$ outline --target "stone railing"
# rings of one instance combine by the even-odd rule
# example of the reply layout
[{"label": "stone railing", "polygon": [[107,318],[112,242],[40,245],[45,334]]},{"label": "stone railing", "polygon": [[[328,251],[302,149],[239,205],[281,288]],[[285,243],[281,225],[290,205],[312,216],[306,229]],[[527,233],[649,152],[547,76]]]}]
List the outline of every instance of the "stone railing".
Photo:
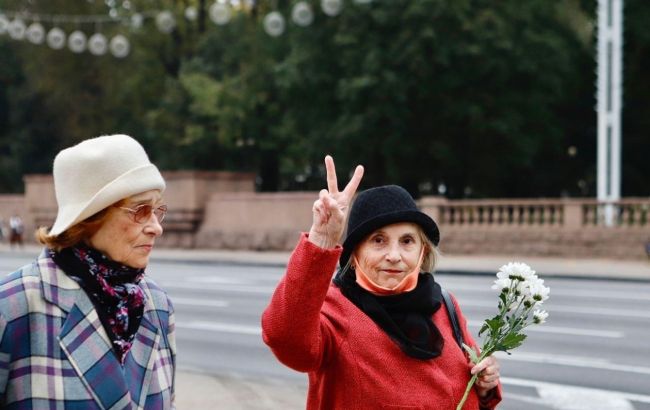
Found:
[{"label": "stone railing", "polygon": [[442,235],[441,248],[449,253],[491,253],[525,255],[547,255],[585,257],[646,258],[645,246],[650,240],[650,198],[629,198],[612,202],[603,202],[590,199],[522,199],[452,200],[436,197],[425,197],[420,200],[420,207],[439,223]]},{"label": "stone railing", "polygon": [[593,200],[563,199],[559,200],[541,199],[537,200],[523,199],[507,200],[501,199],[479,200],[463,200],[449,201],[439,198],[425,198],[420,201],[420,206],[431,214],[442,225],[529,227],[562,227],[567,228],[588,227],[625,227],[636,228],[650,226],[650,199],[638,198],[630,198],[618,201],[605,202]]}]

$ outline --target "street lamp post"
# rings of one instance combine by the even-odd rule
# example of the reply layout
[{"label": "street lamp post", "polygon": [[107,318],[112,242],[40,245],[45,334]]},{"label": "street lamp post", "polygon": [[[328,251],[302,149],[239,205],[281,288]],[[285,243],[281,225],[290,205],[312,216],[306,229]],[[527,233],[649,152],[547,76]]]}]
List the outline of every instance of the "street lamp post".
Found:
[{"label": "street lamp post", "polygon": [[605,207],[601,215],[606,226],[613,226],[616,209],[612,202],[620,199],[621,171],[621,128],[622,82],[622,18],[623,0],[598,0],[598,81],[597,88],[598,136],[597,173],[598,171],[597,194],[598,200],[609,202]]}]

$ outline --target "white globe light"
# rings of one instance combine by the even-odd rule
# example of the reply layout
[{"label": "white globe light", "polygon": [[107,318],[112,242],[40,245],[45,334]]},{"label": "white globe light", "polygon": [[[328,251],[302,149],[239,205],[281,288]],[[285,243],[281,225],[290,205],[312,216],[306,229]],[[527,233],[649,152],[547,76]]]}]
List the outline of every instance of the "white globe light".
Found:
[{"label": "white globe light", "polygon": [[209,12],[210,18],[215,24],[220,25],[225,25],[230,21],[231,17],[231,9],[225,4],[215,3],[210,6]]},{"label": "white globe light", "polygon": [[82,53],[86,48],[87,40],[87,36],[82,31],[76,30],[69,35],[68,40],[68,47],[72,52],[77,53]]},{"label": "white globe light", "polygon": [[45,38],[45,30],[43,26],[38,22],[34,22],[27,28],[26,33],[26,37],[31,43],[36,44],[42,44]]},{"label": "white globe light", "polygon": [[138,13],[136,13],[131,16],[131,26],[136,29],[138,29],[142,27],[144,18],[143,18],[142,14]]},{"label": "white globe light", "polygon": [[26,26],[24,22],[20,18],[16,18],[8,24],[8,32],[11,38],[15,40],[23,40],[25,36],[26,30]]},{"label": "white globe light", "polygon": [[284,32],[285,26],[285,21],[283,16],[279,12],[275,11],[266,15],[263,21],[264,30],[271,36],[276,37],[280,35]]},{"label": "white globe light", "polygon": [[300,26],[305,27],[309,25],[313,22],[314,15],[312,10],[309,4],[304,1],[300,1],[293,6],[292,13],[292,19],[295,24]]},{"label": "white globe light", "polygon": [[172,32],[176,25],[176,22],[172,13],[168,11],[161,11],[156,17],[156,24],[159,30],[164,33],[168,33]]},{"label": "white globe light", "polygon": [[4,35],[7,32],[9,24],[9,20],[8,19],[5,15],[1,14],[0,15],[0,35]]},{"label": "white globe light", "polygon": [[197,19],[198,16],[198,12],[195,6],[190,6],[185,9],[185,17],[187,20],[194,21]]},{"label": "white globe light", "polygon": [[329,16],[333,17],[339,14],[343,8],[343,4],[342,0],[321,0],[321,7],[324,13]]},{"label": "white globe light", "polygon": [[57,27],[53,27],[48,33],[46,39],[48,46],[53,49],[57,50],[62,49],[65,45],[66,39],[66,35],[64,31]]},{"label": "white globe light", "polygon": [[94,33],[90,38],[88,42],[88,48],[90,52],[94,55],[99,56],[103,55],[107,52],[108,48],[108,43],[106,38],[103,34],[99,33]]},{"label": "white globe light", "polygon": [[111,52],[115,57],[119,58],[123,58],[129,55],[130,49],[130,44],[127,38],[122,35],[118,34],[111,39],[109,47]]}]

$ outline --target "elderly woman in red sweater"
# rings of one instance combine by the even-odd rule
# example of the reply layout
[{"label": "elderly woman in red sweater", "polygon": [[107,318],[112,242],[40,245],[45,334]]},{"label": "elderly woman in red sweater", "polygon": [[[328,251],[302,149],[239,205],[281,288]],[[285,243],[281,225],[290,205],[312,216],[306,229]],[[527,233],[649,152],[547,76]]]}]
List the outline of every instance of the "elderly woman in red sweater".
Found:
[{"label": "elderly woman in red sweater", "polygon": [[[310,374],[307,409],[422,409],[453,410],[460,401],[469,380],[474,373],[481,374],[463,409],[493,409],[501,400],[498,362],[492,356],[473,366],[456,341],[452,325],[442,297],[441,288],[432,275],[439,238],[438,226],[430,217],[419,211],[410,195],[402,188],[394,185],[374,188],[359,193],[350,212],[346,239],[340,244],[348,207],[362,178],[363,168],[359,166],[345,189],[339,193],[333,159],[327,155],[325,159],[328,189],[321,191],[313,206],[313,224],[308,234],[303,234],[290,259],[287,270],[262,317],[263,338],[281,362],[293,369]],[[465,343],[476,348],[476,344],[467,330],[466,321],[454,299],[454,303]],[[341,267],[332,282],[337,261]]]}]

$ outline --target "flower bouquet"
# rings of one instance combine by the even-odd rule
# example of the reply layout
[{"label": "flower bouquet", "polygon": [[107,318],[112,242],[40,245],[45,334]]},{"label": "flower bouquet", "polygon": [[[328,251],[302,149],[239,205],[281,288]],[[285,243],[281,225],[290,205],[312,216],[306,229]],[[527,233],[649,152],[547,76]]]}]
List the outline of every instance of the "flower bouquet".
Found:
[{"label": "flower bouquet", "polygon": [[[475,364],[497,351],[503,351],[510,354],[509,350],[519,347],[527,337],[522,330],[532,324],[543,324],[548,316],[547,311],[538,309],[549,296],[550,290],[529,266],[524,263],[512,262],[501,267],[492,288],[499,291],[498,314],[490,319],[486,319],[479,332],[479,336],[487,332],[479,355],[469,346],[462,344],[469,356],[471,361]],[[456,409],[461,410],[470,391],[479,375],[477,372],[469,381],[462,398]]]}]

